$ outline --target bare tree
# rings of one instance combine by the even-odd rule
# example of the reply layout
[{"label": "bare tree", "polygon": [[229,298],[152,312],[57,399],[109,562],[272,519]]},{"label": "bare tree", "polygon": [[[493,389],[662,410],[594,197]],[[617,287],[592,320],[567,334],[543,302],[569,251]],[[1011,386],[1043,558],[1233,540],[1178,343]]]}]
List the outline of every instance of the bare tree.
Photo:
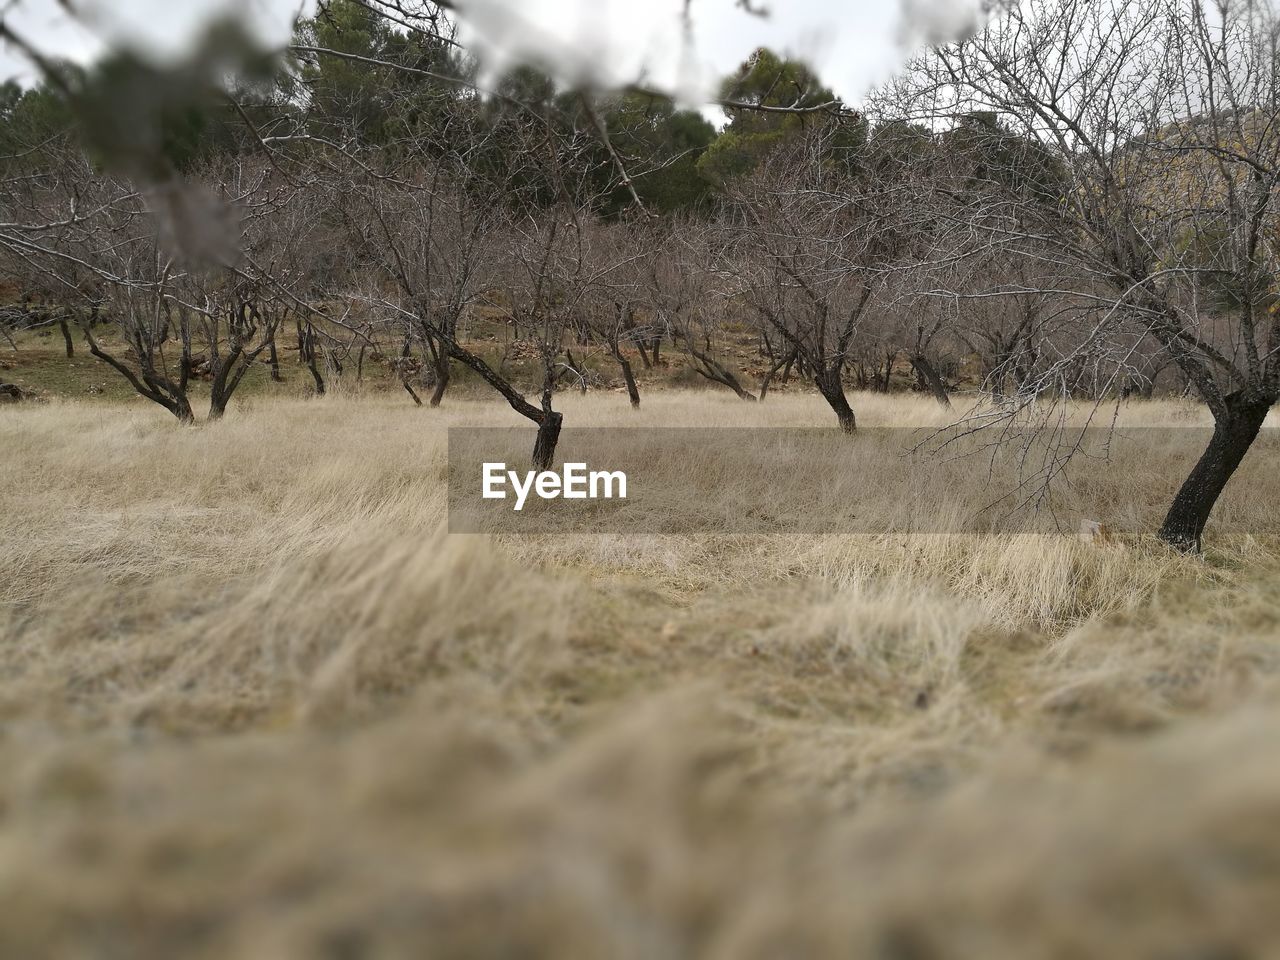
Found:
[{"label": "bare tree", "polygon": [[885,196],[878,186],[845,174],[824,155],[830,130],[818,129],[791,150],[777,150],[753,177],[731,193],[723,267],[739,280],[742,299],[763,325],[789,345],[836,415],[841,430],[851,433],[856,429],[856,417],[844,392],[844,375],[860,331],[882,281],[887,239],[883,229]]},{"label": "bare tree", "polygon": [[726,386],[742,400],[755,401],[757,397],[745,388],[740,375],[722,355],[721,346],[727,334],[725,321],[734,309],[745,312],[743,305],[732,296],[737,287],[723,272],[716,269],[713,228],[704,221],[686,218],[671,223],[650,226],[652,253],[645,261],[642,285],[654,315],[653,322],[659,332],[666,331],[685,353],[694,372],[708,381]]},{"label": "bare tree", "polygon": [[631,408],[639,409],[641,398],[632,359],[638,356],[646,369],[654,365],[666,328],[665,317],[653,298],[653,290],[649,283],[654,259],[660,255],[655,245],[658,239],[647,226],[625,222],[605,223],[597,221],[590,224],[583,237],[583,269],[577,272],[575,298],[581,320],[576,325],[604,345],[621,373]]},{"label": "bare tree", "polygon": [[[1214,415],[1214,437],[1172,503],[1159,536],[1181,550],[1198,550],[1209,514],[1280,394],[1280,330],[1269,308],[1276,296],[1275,207],[1280,174],[1280,70],[1274,13],[1268,4],[1166,0],[1144,5],[1098,4],[1084,0],[1030,0],[971,40],[944,49],[924,64],[918,106],[935,122],[982,114],[994,117],[1022,149],[993,151],[981,209],[966,210],[968,226],[1007,256],[1044,260],[1047,251],[1082,281],[1064,295],[1089,302],[1089,310],[1051,331],[1035,319],[1035,370],[1020,383],[1018,409],[1031,409],[1033,401],[1071,395],[1070,382],[1086,374],[1096,382],[1095,395],[1114,395],[1132,374],[1143,343],[1158,343]],[[1046,285],[1036,292],[1060,297],[1065,292]],[[1017,288],[1003,292],[1025,299],[1031,291]]]}]

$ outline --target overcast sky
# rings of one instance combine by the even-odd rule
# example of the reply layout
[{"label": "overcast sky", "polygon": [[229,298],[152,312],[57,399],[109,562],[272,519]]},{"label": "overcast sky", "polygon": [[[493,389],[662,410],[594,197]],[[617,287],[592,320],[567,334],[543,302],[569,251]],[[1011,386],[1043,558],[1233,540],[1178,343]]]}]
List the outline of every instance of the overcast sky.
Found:
[{"label": "overcast sky", "polygon": [[[495,72],[517,61],[533,62],[558,73],[564,81],[615,85],[638,81],[673,92],[691,105],[712,95],[717,78],[730,72],[758,45],[807,59],[846,100],[857,100],[872,83],[884,79],[910,48],[952,35],[976,21],[979,0],[767,0],[772,14],[767,20],[745,14],[734,0],[694,0],[693,46],[687,45],[680,15],[684,0],[455,0],[465,12],[464,39]],[[79,60],[91,59],[107,43],[126,43],[159,56],[178,56],[212,18],[234,12],[273,46],[286,43],[293,18],[314,0],[71,0],[83,23],[77,24],[54,0],[0,0],[8,25],[46,52]],[[31,78],[31,69],[12,51],[0,53],[0,76]]]},{"label": "overcast sky", "polygon": [[[91,60],[102,51],[105,43],[126,43],[160,55],[179,55],[213,17],[230,13],[253,25],[254,30],[271,44],[286,43],[294,19],[302,6],[311,4],[311,0],[70,0],[83,23],[68,15],[56,0],[0,0],[0,10],[6,10],[5,20],[15,31],[46,52],[80,61]],[[0,51],[0,76],[30,79],[33,74],[28,64],[10,49]]]}]

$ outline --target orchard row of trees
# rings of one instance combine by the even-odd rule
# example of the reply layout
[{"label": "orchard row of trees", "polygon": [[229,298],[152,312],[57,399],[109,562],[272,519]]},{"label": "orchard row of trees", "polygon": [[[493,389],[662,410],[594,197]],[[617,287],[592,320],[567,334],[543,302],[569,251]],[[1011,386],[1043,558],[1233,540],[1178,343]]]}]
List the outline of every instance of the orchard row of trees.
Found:
[{"label": "orchard row of trees", "polygon": [[[777,378],[804,377],[824,397],[844,432],[857,430],[849,386],[887,387],[896,357],[907,362],[918,387],[948,406],[958,373],[967,369],[982,401],[960,416],[973,429],[1051,416],[1055,403],[1082,396],[1098,402],[1163,386],[1198,396],[1215,417],[1214,438],[1175,501],[1160,535],[1180,549],[1197,549],[1210,511],[1280,394],[1275,197],[1280,168],[1280,54],[1269,8],[1231,1],[1163,0],[1140,7],[1097,0],[1027,0],[974,38],[925,55],[854,114],[803,68],[760,51],[724,89],[724,131],[642,89],[606,96],[560,91],[529,69],[484,92],[437,5],[335,0],[302,25],[285,63],[256,55],[235,32],[217,31],[191,62],[171,71],[122,54],[86,76],[48,64],[42,90],[10,94],[1,107],[0,263],[29,300],[24,315],[80,329],[89,351],[184,423],[194,420],[188,385],[198,370],[211,381],[209,417],[218,418],[253,363],[277,364],[286,337],[322,392],[328,371],[381,358],[398,371],[412,402],[442,403],[458,366],[469,369],[537,428],[534,462],[550,465],[561,426],[556,390],[588,384],[584,353],[605,352],[617,366],[634,406],[642,402],[633,367],[676,349],[697,373],[748,400],[764,399]],[[518,383],[471,334],[480,317],[497,315],[538,364],[535,383]],[[725,344],[746,332],[762,354],[760,379],[747,379]]]}]

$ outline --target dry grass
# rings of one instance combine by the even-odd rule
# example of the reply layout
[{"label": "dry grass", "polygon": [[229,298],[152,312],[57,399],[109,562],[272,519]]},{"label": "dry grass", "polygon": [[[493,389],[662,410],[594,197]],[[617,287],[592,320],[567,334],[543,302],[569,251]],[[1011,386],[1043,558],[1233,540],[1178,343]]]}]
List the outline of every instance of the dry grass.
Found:
[{"label": "dry grass", "polygon": [[[186,430],[141,403],[106,407],[56,403],[0,413],[0,939],[0,957],[770,957],[1260,957],[1280,954],[1277,736],[1280,732],[1280,548],[1253,538],[1218,538],[1205,561],[1182,559],[1143,539],[1109,550],[1058,537],[446,536],[444,427],[517,423],[492,402],[419,412],[397,398],[331,397],[317,402],[252,399],[219,424]],[[636,416],[616,397],[565,398],[569,424],[826,426],[820,399],[796,394],[752,406],[714,394],[654,393]],[[933,405],[908,398],[858,397],[860,421],[871,426],[941,423]],[[1130,423],[1183,424],[1199,414],[1174,403],[1130,407]]]}]

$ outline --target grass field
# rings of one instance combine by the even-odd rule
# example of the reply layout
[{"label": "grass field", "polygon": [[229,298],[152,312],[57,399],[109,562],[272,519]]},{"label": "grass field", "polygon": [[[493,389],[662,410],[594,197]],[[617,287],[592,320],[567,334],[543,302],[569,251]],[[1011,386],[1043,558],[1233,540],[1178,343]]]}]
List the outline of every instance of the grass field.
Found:
[{"label": "grass field", "polygon": [[[316,400],[246,393],[220,423],[184,429],[152,404],[96,398],[0,408],[0,958],[869,957],[890,960],[1111,957],[1214,960],[1280,956],[1280,685],[1280,544],[1264,538],[1215,535],[1203,560],[1174,555],[1148,537],[1095,546],[1067,536],[447,536],[445,428],[520,424],[501,404],[458,400],[420,411],[393,393],[343,394]],[[719,393],[666,391],[649,394],[639,414],[612,392],[563,396],[567,424],[828,426],[821,398],[796,391],[753,406]],[[864,426],[939,424],[944,416],[930,401],[901,395],[852,398]],[[1126,423],[1186,424],[1202,414],[1177,402],[1129,405]]]}]

